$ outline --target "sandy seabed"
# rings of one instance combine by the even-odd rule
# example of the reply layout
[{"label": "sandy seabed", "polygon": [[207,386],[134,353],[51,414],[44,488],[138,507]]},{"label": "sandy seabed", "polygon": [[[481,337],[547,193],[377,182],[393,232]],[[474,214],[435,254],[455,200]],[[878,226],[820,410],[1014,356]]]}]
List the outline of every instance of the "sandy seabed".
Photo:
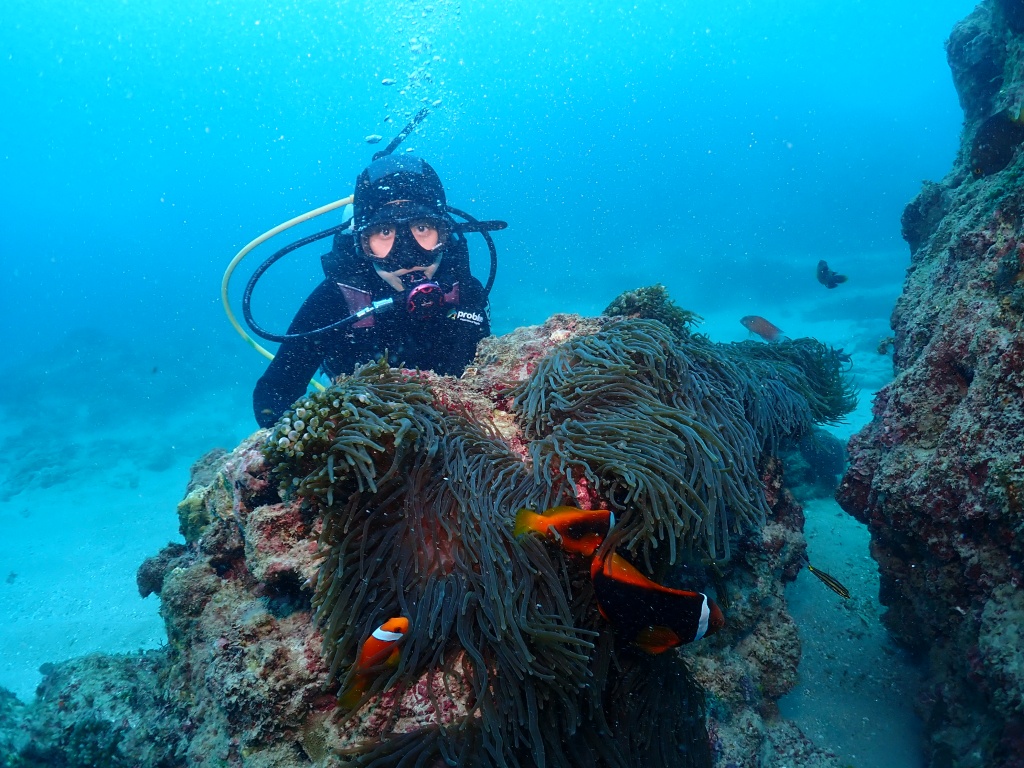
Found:
[{"label": "sandy seabed", "polygon": [[783,716],[796,721],[815,743],[835,752],[844,763],[864,768],[883,765],[895,768],[917,768],[924,765],[920,737],[921,725],[913,710],[913,702],[921,677],[907,652],[894,644],[879,620],[883,608],[878,602],[879,579],[877,565],[868,554],[868,529],[848,515],[831,498],[804,502],[809,562],[836,577],[851,593],[850,600],[841,599],[804,568],[797,581],[787,586],[786,597],[801,638],[802,650],[797,687],[779,702]]},{"label": "sandy seabed", "polygon": [[134,574],[141,563],[171,541],[181,541],[175,506],[183,498],[192,463],[213,446],[232,447],[250,431],[247,399],[227,392],[209,393],[159,419],[122,419],[114,429],[74,421],[43,436],[33,425],[11,417],[0,421],[0,441],[24,446],[0,468],[0,662],[0,685],[14,692],[23,702],[31,699],[40,680],[39,666],[92,652],[124,653],[160,647],[167,641],[157,597],[140,598]]}]

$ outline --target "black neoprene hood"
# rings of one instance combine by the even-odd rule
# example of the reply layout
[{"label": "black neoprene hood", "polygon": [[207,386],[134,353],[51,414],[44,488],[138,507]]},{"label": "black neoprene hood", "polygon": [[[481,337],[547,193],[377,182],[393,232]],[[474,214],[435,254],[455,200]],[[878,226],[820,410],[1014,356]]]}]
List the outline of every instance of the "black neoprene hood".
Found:
[{"label": "black neoprene hood", "polygon": [[445,191],[439,177],[432,167],[420,158],[410,155],[388,155],[370,164],[357,178],[354,196],[354,226],[357,233],[363,232],[366,228],[385,221],[406,221],[420,217],[447,219]]}]

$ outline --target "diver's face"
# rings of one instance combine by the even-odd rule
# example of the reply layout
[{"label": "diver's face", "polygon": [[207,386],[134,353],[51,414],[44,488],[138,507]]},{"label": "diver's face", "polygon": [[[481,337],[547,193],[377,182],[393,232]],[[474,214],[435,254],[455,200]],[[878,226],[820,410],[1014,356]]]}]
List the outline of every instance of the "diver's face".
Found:
[{"label": "diver's face", "polygon": [[[383,259],[389,255],[393,248],[395,243],[397,227],[404,225],[389,223],[385,223],[372,228],[364,236],[364,249],[374,257]],[[427,219],[411,221],[408,225],[411,236],[422,249],[431,251],[438,247],[440,240],[440,233],[437,227]]]}]

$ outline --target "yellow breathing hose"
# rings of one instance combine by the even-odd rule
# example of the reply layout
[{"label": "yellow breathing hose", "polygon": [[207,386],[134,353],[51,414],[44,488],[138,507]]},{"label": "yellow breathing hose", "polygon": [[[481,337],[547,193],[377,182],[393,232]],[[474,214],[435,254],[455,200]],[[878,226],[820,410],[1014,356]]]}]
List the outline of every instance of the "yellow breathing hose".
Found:
[{"label": "yellow breathing hose", "polygon": [[[224,309],[231,324],[241,337],[257,351],[269,360],[274,360],[274,355],[262,346],[249,335],[237,320],[230,306],[228,292],[229,282],[234,270],[246,255],[261,244],[282,232],[292,227],[349,204],[353,203],[353,195],[344,198],[320,207],[295,217],[277,226],[254,239],[238,252],[226,268],[221,285],[221,298]],[[314,379],[310,383],[321,391],[325,389],[324,385]]]}]

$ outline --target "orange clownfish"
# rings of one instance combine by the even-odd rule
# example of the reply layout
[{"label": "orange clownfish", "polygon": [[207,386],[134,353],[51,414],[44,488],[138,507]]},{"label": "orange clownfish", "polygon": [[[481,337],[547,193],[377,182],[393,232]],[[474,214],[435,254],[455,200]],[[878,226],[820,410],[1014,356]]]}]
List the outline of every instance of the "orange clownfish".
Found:
[{"label": "orange clownfish", "polygon": [[601,615],[616,627],[619,633],[650,654],[659,654],[670,648],[698,640],[721,629],[725,623],[724,616],[716,603],[703,593],[672,589],[651,581],[624,558],[613,552],[606,556],[593,558],[591,569],[591,577]]},{"label": "orange clownfish", "polygon": [[614,525],[614,513],[610,510],[585,510],[569,506],[559,506],[548,509],[543,513],[537,513],[528,509],[520,509],[517,514],[513,534],[518,537],[530,532],[556,538],[564,550],[568,552],[589,556],[595,552]]},{"label": "orange clownfish", "polygon": [[783,338],[783,331],[772,323],[762,317],[754,315],[744,316],[740,321],[743,326],[766,341],[770,342],[774,342]]},{"label": "orange clownfish", "polygon": [[396,646],[409,630],[410,622],[406,617],[397,617],[389,620],[373,631],[363,644],[355,664],[356,675],[353,683],[339,700],[340,706],[347,709],[354,709],[363,697],[371,681],[384,669],[395,668],[400,658],[400,649]]}]

